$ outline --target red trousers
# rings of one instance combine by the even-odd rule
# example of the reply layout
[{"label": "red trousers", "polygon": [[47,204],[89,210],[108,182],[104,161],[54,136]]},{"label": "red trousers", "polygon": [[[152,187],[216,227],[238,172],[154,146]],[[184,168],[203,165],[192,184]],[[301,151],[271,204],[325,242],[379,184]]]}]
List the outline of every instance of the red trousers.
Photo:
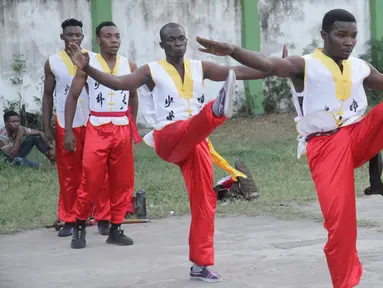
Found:
[{"label": "red trousers", "polygon": [[[123,222],[128,205],[131,201],[134,188],[134,162],[131,131],[129,125],[118,126],[111,123],[99,126],[93,126],[89,121],[86,128],[86,135],[83,158],[83,170],[81,183],[76,204],[76,214],[78,219],[82,220],[86,220],[91,212],[92,208],[92,203],[100,196],[104,199],[106,197],[110,199],[110,221],[114,224],[119,224]],[[107,172],[108,176],[109,191],[107,194],[102,188]]]},{"label": "red trousers", "polygon": [[316,188],[320,205],[324,218],[324,226],[328,233],[328,240],[324,248],[334,288],[350,288],[358,285],[362,274],[362,267],[358,257],[356,246],[357,234],[356,201],[354,182],[354,169],[363,165],[376,155],[383,147],[383,103],[373,108],[360,122],[343,128],[333,135],[316,137],[309,141],[307,148],[307,154],[309,165]]},{"label": "red trousers", "polygon": [[97,200],[94,204],[93,202],[93,207],[91,215],[93,215],[95,221],[98,222],[103,220],[104,221],[111,221],[111,212],[110,203],[109,186],[109,182],[108,173],[106,173],[104,183],[102,187],[101,193],[98,195]]},{"label": "red trousers", "polygon": [[166,126],[161,130],[154,133],[155,148],[158,155],[165,161],[176,164],[180,167],[187,189],[189,198],[192,217],[189,238],[189,259],[194,263],[201,266],[210,266],[214,264],[214,221],[217,197],[213,189],[213,170],[209,147],[206,139],[218,126],[224,122],[226,118],[217,118],[212,114],[212,102],[205,106],[199,114],[186,121],[178,121]]},{"label": "red trousers", "polygon": [[[75,204],[82,177],[82,162],[86,128],[82,127],[72,128],[76,138],[76,152],[69,152],[64,149],[64,139],[65,131],[62,127],[61,128],[56,118],[56,161],[57,165],[60,189],[58,207],[58,219],[64,222],[72,223],[76,222]],[[95,220],[110,220],[110,206],[108,197],[99,197],[98,200],[95,204]],[[105,185],[103,189],[108,189]]]}]

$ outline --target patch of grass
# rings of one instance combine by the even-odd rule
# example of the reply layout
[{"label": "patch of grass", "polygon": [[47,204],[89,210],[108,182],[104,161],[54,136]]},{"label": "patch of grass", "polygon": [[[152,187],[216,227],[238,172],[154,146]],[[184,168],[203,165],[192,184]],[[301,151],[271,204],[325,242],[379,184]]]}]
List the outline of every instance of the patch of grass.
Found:
[{"label": "patch of grass", "polygon": [[[379,225],[379,223],[375,221],[367,219],[359,218],[358,220],[357,218],[357,223],[358,227],[371,228],[380,226]],[[310,213],[310,217],[316,221],[317,222],[323,223],[324,220],[322,215],[318,210],[318,213]],[[308,212],[307,209],[306,211]],[[307,216],[307,213],[306,214]]]},{"label": "patch of grass", "polygon": [[42,224],[52,223],[56,216],[58,193],[58,179],[56,170],[35,170],[1,164],[0,169],[0,232],[9,232],[24,229],[42,226]]},{"label": "patch of grass", "polygon": [[[217,209],[221,216],[236,213],[251,215],[272,214],[285,219],[309,217],[299,206],[316,200],[316,195],[305,155],[298,160],[296,156],[297,143],[295,126],[292,120],[294,115],[280,114],[251,119],[245,118],[238,118],[228,121],[222,126],[217,129],[211,137],[212,142],[216,150],[233,165],[235,160],[239,159],[244,161],[252,173],[261,195],[261,199],[251,202],[235,202],[228,205],[218,204]],[[0,230],[4,232],[31,228],[53,223],[57,213],[58,185],[57,170],[34,170],[23,168],[8,167],[3,165],[0,169]],[[155,154],[154,150],[144,144],[135,147],[135,185],[136,191],[143,187],[147,191],[148,212],[151,218],[167,216],[171,210],[177,215],[189,212],[188,197],[182,177],[178,167],[163,161]],[[356,171],[356,180],[357,194],[361,195],[368,184],[368,171],[365,166]],[[225,171],[215,167],[215,180],[226,175]]]},{"label": "patch of grass", "polygon": [[380,224],[375,221],[366,219],[358,219],[357,221],[358,227],[371,228],[380,226],[378,225]]}]

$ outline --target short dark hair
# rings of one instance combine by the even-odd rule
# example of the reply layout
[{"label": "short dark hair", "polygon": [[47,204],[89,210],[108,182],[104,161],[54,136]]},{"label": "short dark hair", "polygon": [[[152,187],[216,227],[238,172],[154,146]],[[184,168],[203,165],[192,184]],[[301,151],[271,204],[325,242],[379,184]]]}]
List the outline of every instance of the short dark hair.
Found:
[{"label": "short dark hair", "polygon": [[335,9],[328,11],[324,16],[322,22],[322,30],[328,33],[329,32],[331,31],[333,25],[336,21],[349,22],[355,22],[356,24],[356,19],[353,14],[343,9]]},{"label": "short dark hair", "polygon": [[69,18],[71,19],[68,19],[63,22],[62,22],[61,26],[63,30],[67,27],[74,26],[80,27],[81,28],[83,27],[83,23],[80,21],[73,18]]},{"label": "short dark hair", "polygon": [[3,116],[4,123],[5,122],[7,122],[8,121],[10,117],[15,116],[19,116],[18,113],[14,112],[16,111],[9,110],[5,112]]},{"label": "short dark hair", "polygon": [[163,34],[165,34],[165,30],[168,28],[175,28],[179,27],[183,29],[184,29],[180,24],[172,22],[165,24],[160,30],[160,37],[161,41],[164,40],[165,35]]},{"label": "short dark hair", "polygon": [[96,36],[99,37],[101,29],[104,27],[106,27],[113,26],[117,28],[117,26],[111,21],[103,21],[105,22],[101,22],[96,28]]}]

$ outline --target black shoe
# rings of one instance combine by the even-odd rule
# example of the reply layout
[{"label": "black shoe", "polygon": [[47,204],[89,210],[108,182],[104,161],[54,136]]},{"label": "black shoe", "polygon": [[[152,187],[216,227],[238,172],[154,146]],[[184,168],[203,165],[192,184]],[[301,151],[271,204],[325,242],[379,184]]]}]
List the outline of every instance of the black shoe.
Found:
[{"label": "black shoe", "polygon": [[71,243],[71,247],[74,249],[78,249],[85,248],[86,246],[86,232],[85,225],[80,225],[82,226],[76,225],[73,229],[73,235]]},{"label": "black shoe", "polygon": [[124,234],[123,230],[119,229],[112,231],[111,229],[107,239],[106,242],[110,244],[113,244],[121,246],[133,245],[133,240],[125,235]]},{"label": "black shoe", "polygon": [[75,226],[75,223],[72,223],[66,222],[63,226],[59,231],[58,233],[58,237],[68,237],[72,235],[74,226]]},{"label": "black shoe", "polygon": [[381,181],[381,183],[374,186],[371,186],[365,189],[364,194],[368,196],[373,195],[382,195],[383,197],[383,184]]},{"label": "black shoe", "polygon": [[109,221],[105,220],[102,220],[97,223],[99,233],[102,235],[109,235],[110,229]]}]

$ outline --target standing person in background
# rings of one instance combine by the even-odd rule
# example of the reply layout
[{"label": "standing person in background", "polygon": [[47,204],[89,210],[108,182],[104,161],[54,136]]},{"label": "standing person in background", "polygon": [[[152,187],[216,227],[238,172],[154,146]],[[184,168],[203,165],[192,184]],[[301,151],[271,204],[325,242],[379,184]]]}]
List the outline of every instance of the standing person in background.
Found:
[{"label": "standing person in background", "polygon": [[[86,127],[86,135],[84,147],[82,179],[75,206],[76,216],[76,224],[71,244],[72,249],[86,248],[86,221],[92,209],[92,203],[99,197],[110,197],[111,225],[107,243],[119,245],[133,245],[133,240],[125,235],[120,225],[124,220],[128,205],[131,201],[134,190],[134,159],[132,139],[137,143],[141,141],[135,125],[135,119],[137,115],[138,103],[136,91],[128,91],[124,89],[111,89],[103,85],[95,79],[88,76],[78,68],[66,99],[65,114],[65,147],[68,153],[76,152],[77,141],[72,127],[77,111],[77,103],[82,91],[87,83],[89,90],[89,96],[90,118]],[[109,21],[100,23],[96,29],[97,42],[100,47],[100,53],[90,57],[90,63],[100,71],[116,76],[129,75],[136,70],[136,64],[118,53],[121,41],[119,31],[114,23]],[[101,188],[105,175],[108,171],[109,190],[111,192],[105,195]]]},{"label": "standing person in background", "polygon": [[[44,83],[43,106],[44,134],[50,146],[53,147],[53,136],[51,128],[51,121],[54,101],[56,108],[55,122],[56,136],[56,159],[60,188],[58,207],[58,219],[66,223],[58,233],[58,237],[66,237],[72,235],[72,230],[76,222],[74,207],[77,196],[77,192],[81,182],[83,150],[85,138],[85,126],[89,117],[89,107],[88,93],[86,87],[82,89],[78,100],[76,104],[77,109],[72,126],[74,135],[76,138],[76,150],[72,153],[67,152],[64,147],[65,115],[64,116],[65,103],[71,84],[77,70],[67,53],[68,49],[68,44],[71,42],[77,43],[80,47],[84,37],[83,30],[83,23],[75,19],[67,19],[62,24],[62,34],[59,36],[64,43],[64,49],[57,53],[49,57],[44,66],[45,78]],[[98,200],[96,212],[99,219],[99,230],[101,234],[108,234],[110,213],[109,203],[105,200],[101,198]]]}]

